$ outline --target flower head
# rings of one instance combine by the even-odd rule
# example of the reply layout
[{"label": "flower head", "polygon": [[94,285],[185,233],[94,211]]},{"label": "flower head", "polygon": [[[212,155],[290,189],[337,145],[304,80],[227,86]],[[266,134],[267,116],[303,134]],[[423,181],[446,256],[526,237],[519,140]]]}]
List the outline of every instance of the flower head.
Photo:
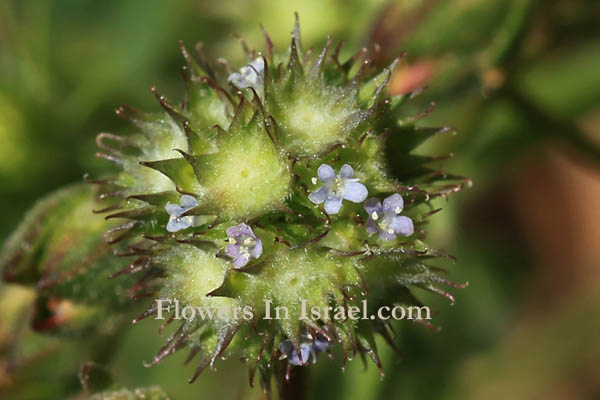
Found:
[{"label": "flower head", "polygon": [[176,232],[193,226],[194,220],[194,216],[181,216],[186,212],[197,206],[198,204],[197,200],[192,196],[188,195],[183,195],[180,199],[180,204],[167,203],[165,208],[170,217],[166,229],[170,232]]},{"label": "flower head", "polygon": [[399,215],[403,209],[404,204],[401,194],[394,194],[384,199],[383,204],[377,199],[373,198],[369,199],[365,202],[364,207],[369,216],[366,228],[369,233],[379,233],[379,237],[383,240],[387,241],[391,241],[395,239],[396,235],[409,236],[413,234],[414,230],[413,221],[408,217]]},{"label": "flower head", "polygon": [[262,57],[260,57],[239,69],[239,72],[234,72],[228,76],[228,81],[230,82],[239,89],[251,87],[260,92],[262,90],[263,82],[264,61]]},{"label": "flower head", "polygon": [[245,266],[251,259],[256,259],[260,257],[263,251],[262,241],[254,233],[251,227],[243,223],[239,224],[239,225],[227,228],[226,232],[230,243],[226,248],[226,254],[233,259],[234,266],[238,268]]},{"label": "flower head", "polygon": [[[448,128],[416,128],[416,117],[405,114],[403,98],[390,97],[386,87],[398,60],[379,72],[366,66],[375,64],[359,56],[341,62],[331,39],[320,52],[305,52],[300,45],[297,25],[289,48],[279,53],[265,34],[264,58],[251,57],[245,66],[227,77],[209,68],[212,63],[199,53],[199,60],[182,47],[186,61],[187,97],[176,105],[154,92],[164,112],[147,114],[123,105],[117,113],[135,124],[136,133],[130,137],[101,134],[98,139],[103,157],[116,162],[123,168],[115,178],[98,180],[101,206],[116,212],[107,217],[129,219],[105,232],[110,243],[122,241],[117,250],[125,257],[137,256],[118,273],[146,273],[130,291],[137,296],[156,292],[159,299],[176,299],[183,307],[221,309],[234,305],[255,310],[254,316],[266,315],[268,300],[285,309],[285,318],[252,320],[219,313],[212,318],[181,322],[180,331],[169,340],[153,360],[153,365],[181,348],[192,348],[189,361],[197,354],[199,361],[193,378],[218,359],[233,356],[242,358],[251,369],[251,379],[257,371],[268,394],[272,375],[280,380],[283,370],[271,358],[277,351],[289,366],[304,364],[335,342],[345,355],[355,352],[368,356],[381,368],[373,335],[385,335],[392,322],[330,318],[319,321],[307,321],[302,310],[359,307],[364,299],[388,305],[399,303],[421,304],[406,293],[417,287],[453,299],[440,285],[453,285],[428,260],[439,255],[415,234],[401,241],[396,236],[413,234],[413,220],[400,215],[403,205],[402,196],[381,197],[380,193],[392,194],[404,184],[411,202],[411,215],[423,222],[429,217],[432,199],[453,193],[467,183],[457,175],[431,174],[430,157],[409,157],[414,149],[431,136]],[[165,205],[174,195],[179,203],[166,205],[169,232],[195,232],[187,237],[156,231],[156,222],[165,219]],[[358,227],[356,210],[365,206],[369,219],[360,211],[366,230]],[[154,305],[136,320],[152,315],[157,310]],[[411,164],[389,160],[392,154]],[[306,300],[306,307],[299,307],[298,299]],[[23,251],[18,239],[14,248]],[[174,158],[174,148],[183,156]],[[402,177],[401,183],[390,172]]]},{"label": "flower head", "polygon": [[340,211],[343,200],[347,200],[357,203],[364,201],[368,194],[368,190],[364,185],[360,183],[358,178],[353,178],[354,174],[353,168],[349,164],[344,164],[341,168],[339,174],[336,175],[332,167],[327,164],[321,164],[317,170],[318,178],[323,184],[320,188],[308,195],[310,201],[316,204],[320,204],[325,202],[325,211],[329,214],[336,214]]}]

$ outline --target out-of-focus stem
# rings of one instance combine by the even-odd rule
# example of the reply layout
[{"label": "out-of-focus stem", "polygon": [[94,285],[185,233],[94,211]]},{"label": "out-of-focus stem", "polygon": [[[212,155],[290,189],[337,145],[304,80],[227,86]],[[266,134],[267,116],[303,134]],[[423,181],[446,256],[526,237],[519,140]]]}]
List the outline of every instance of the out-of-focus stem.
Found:
[{"label": "out-of-focus stem", "polygon": [[302,400],[306,398],[307,388],[307,376],[308,378],[307,368],[303,367],[292,367],[289,374],[289,379],[286,379],[285,374],[282,375],[280,386],[279,396],[280,400]]}]

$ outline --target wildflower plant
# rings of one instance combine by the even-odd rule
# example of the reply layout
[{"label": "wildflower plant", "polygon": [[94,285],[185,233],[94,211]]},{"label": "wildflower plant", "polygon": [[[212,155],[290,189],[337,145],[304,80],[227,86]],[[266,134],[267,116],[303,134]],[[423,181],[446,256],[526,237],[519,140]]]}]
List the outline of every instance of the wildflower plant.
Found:
[{"label": "wildflower plant", "polygon": [[[405,115],[403,106],[415,94],[389,95],[385,89],[398,59],[379,72],[372,64],[364,48],[346,61],[340,61],[341,42],[334,49],[331,37],[321,51],[303,50],[297,22],[288,49],[276,51],[266,31],[264,52],[252,51],[244,45],[247,64],[233,71],[226,63],[210,63],[199,48],[195,56],[180,44],[187,65],[182,69],[187,87],[185,99],[174,105],[152,88],[163,111],[148,114],[124,105],[116,113],[134,124],[137,133],[125,136],[103,133],[96,138],[100,149],[97,155],[117,165],[120,171],[112,177],[90,181],[98,186],[98,200],[108,221],[122,221],[105,232],[105,239],[131,262],[111,277],[140,276],[130,291],[133,297],[176,300],[181,307],[254,310],[250,319],[240,313],[218,314],[215,318],[175,320],[173,307],[166,311],[165,325],[179,324],[149,364],[154,365],[176,351],[187,349],[196,366],[190,381],[222,357],[239,357],[248,365],[251,385],[258,370],[263,389],[269,394],[272,375],[282,381],[294,366],[302,367],[321,353],[336,350],[342,357],[342,366],[357,353],[370,358],[383,373],[374,337],[379,334],[394,347],[391,321],[378,319],[302,318],[302,308],[352,307],[368,299],[369,312],[384,305],[421,305],[411,290],[416,287],[454,299],[443,286],[461,286],[448,281],[430,261],[447,254],[432,249],[424,242],[426,221],[436,210],[431,201],[458,191],[467,182],[461,177],[448,174],[430,166],[440,158],[413,154],[416,147],[435,134],[451,131],[447,128],[417,128],[416,123],[428,113]],[[286,318],[267,318],[267,300],[287,311]],[[134,322],[165,312],[155,300]]]}]

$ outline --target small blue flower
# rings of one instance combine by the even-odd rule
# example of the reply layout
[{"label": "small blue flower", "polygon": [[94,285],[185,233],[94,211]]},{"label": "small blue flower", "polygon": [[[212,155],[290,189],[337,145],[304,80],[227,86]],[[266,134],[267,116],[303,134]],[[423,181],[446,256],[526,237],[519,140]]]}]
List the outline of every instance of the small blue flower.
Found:
[{"label": "small blue flower", "polygon": [[320,352],[324,352],[328,350],[329,350],[330,346],[331,346],[329,341],[325,336],[321,335],[319,335],[314,341],[312,345],[313,349],[317,354]]},{"label": "small blue flower", "polygon": [[287,358],[289,363],[295,366],[306,365],[311,354],[312,347],[310,342],[304,342],[300,344],[300,350],[301,360],[297,350],[293,344],[291,340],[287,339],[280,343],[279,348],[280,352]]},{"label": "small blue flower", "polygon": [[264,61],[261,56],[240,69],[239,72],[234,72],[228,76],[228,81],[230,82],[239,89],[252,87],[260,93],[262,91],[263,81]]},{"label": "small blue flower", "polygon": [[226,232],[230,243],[226,247],[225,253],[233,259],[233,263],[236,268],[244,267],[251,259],[256,259],[260,257],[263,251],[262,241],[254,233],[251,227],[243,223],[227,228]]},{"label": "small blue flower", "polygon": [[180,199],[180,204],[167,203],[165,208],[170,217],[166,229],[170,232],[176,232],[188,228],[194,224],[194,216],[183,216],[181,215],[198,205],[197,199],[189,195],[183,195]]},{"label": "small blue flower", "polygon": [[383,204],[377,199],[373,198],[369,199],[365,202],[364,207],[369,216],[366,226],[366,230],[371,234],[378,233],[380,238],[385,241],[391,241],[395,239],[396,235],[409,236],[414,233],[414,228],[413,221],[408,217],[398,215],[402,212],[404,204],[401,194],[394,194],[384,199]]},{"label": "small blue flower", "polygon": [[[325,202],[325,211],[329,214],[336,214],[341,210],[343,200],[348,200],[357,203],[363,202],[366,198],[368,194],[368,190],[364,185],[360,183],[358,178],[353,178],[354,174],[354,170],[350,165],[346,164],[342,166],[338,175],[336,175],[332,167],[326,164],[319,165],[317,172],[319,180],[323,182],[323,186],[308,195],[310,201],[316,204],[320,204]],[[313,183],[316,183],[316,179],[313,179]]]},{"label": "small blue flower", "polygon": [[329,350],[330,346],[330,343],[324,336],[320,335],[313,341],[310,340],[301,342],[300,347],[301,360],[296,349],[291,340],[287,339],[281,342],[279,346],[279,350],[286,359],[287,357],[289,364],[296,366],[306,365],[312,355],[313,363],[316,362],[316,357],[318,353]]}]

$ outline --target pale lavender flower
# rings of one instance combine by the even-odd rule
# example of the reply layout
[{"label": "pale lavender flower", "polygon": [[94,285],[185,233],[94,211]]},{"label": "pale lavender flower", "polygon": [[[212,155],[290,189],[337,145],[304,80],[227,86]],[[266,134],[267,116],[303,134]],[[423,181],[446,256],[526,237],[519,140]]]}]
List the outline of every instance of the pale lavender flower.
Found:
[{"label": "pale lavender flower", "polygon": [[170,217],[166,229],[170,232],[176,232],[193,226],[194,222],[194,216],[183,216],[181,215],[198,205],[197,200],[193,196],[187,195],[183,195],[180,199],[180,204],[167,203],[165,208]]},{"label": "pale lavender flower", "polygon": [[262,91],[263,81],[264,61],[261,56],[243,67],[237,72],[232,73],[228,77],[228,81],[230,82],[239,89],[252,87],[260,93]]},{"label": "pale lavender flower", "polygon": [[256,259],[260,257],[263,251],[262,241],[254,233],[251,227],[243,223],[227,228],[226,232],[230,243],[226,247],[225,253],[233,259],[233,263],[236,268],[244,267],[251,259]]},{"label": "pale lavender flower", "polygon": [[369,199],[365,202],[364,207],[369,216],[366,226],[366,231],[372,234],[377,232],[381,239],[387,241],[391,241],[395,239],[396,235],[409,236],[414,233],[414,228],[413,221],[408,217],[398,215],[402,212],[404,204],[401,194],[394,194],[384,199],[383,204],[377,199],[373,198]]},{"label": "pale lavender flower", "polygon": [[332,167],[326,164],[321,164],[317,170],[318,178],[323,184],[319,189],[309,194],[309,200],[316,204],[326,203],[324,207],[327,214],[336,214],[341,210],[343,200],[348,200],[355,203],[359,203],[365,200],[368,194],[368,190],[364,185],[360,183],[358,178],[353,178],[354,174],[354,170],[350,165],[346,164],[341,167],[339,174],[336,174]]},{"label": "pale lavender flower", "polygon": [[308,340],[300,343],[300,357],[292,341],[288,339],[281,342],[279,346],[279,350],[285,358],[287,358],[289,363],[295,366],[306,365],[308,362],[310,357],[312,356],[313,363],[316,362],[316,357],[318,353],[329,350],[330,346],[330,342],[324,336],[320,335],[313,341]]}]

